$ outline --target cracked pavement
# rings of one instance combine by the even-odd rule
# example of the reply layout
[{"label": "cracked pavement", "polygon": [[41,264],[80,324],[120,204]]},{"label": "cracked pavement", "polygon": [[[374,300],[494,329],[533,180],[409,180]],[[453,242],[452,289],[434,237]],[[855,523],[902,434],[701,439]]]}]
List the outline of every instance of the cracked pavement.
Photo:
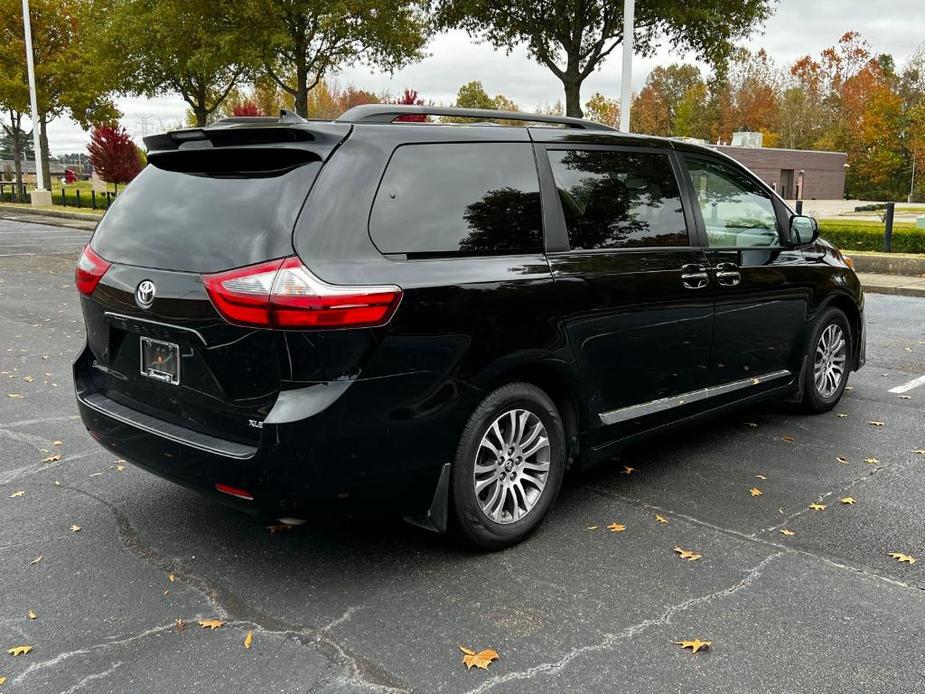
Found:
[{"label": "cracked pavement", "polygon": [[[76,417],[69,369],[84,337],[71,270],[85,232],[0,219],[0,523],[0,674],[9,692],[239,691],[292,692],[412,691],[419,692],[673,692],[922,691],[925,685],[925,456],[913,452],[925,448],[925,385],[900,397],[887,390],[925,373],[925,299],[868,295],[868,365],[850,378],[853,389],[832,413],[808,418],[772,402],[682,430],[626,452],[619,463],[568,476],[556,509],[533,539],[504,553],[476,554],[394,519],[363,523],[335,517],[273,536],[254,519],[130,466],[117,471],[114,457],[95,444]],[[464,670],[457,644],[500,652],[488,672]],[[697,637],[714,641],[712,649],[693,655],[670,642]],[[703,553],[700,561],[682,562],[672,550],[676,545]],[[227,623],[216,631],[200,630],[195,620],[218,617]],[[895,550],[920,558],[915,565],[900,564],[886,555]],[[13,658],[4,651],[20,643],[34,646],[30,654]],[[628,526],[622,534],[603,529],[614,520]],[[807,509],[816,500],[828,505],[822,513]],[[252,648],[242,646],[247,631],[254,633]],[[849,494],[858,500],[852,507],[838,502]]]}]

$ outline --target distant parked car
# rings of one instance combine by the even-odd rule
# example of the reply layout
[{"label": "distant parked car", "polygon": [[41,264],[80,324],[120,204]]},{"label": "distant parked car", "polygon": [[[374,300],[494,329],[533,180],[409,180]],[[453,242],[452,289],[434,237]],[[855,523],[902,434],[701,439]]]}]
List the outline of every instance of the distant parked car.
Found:
[{"label": "distant parked car", "polygon": [[[566,468],[608,459],[624,446],[678,424],[770,397],[791,398],[810,412],[828,411],[841,399],[850,372],[865,363],[864,297],[857,277],[836,249],[819,239],[814,219],[793,214],[776,194],[736,162],[707,148],[656,138],[626,135],[587,121],[548,116],[393,105],[355,107],[331,123],[295,118],[229,118],[209,127],[146,137],[149,165],[108,210],[78,264],[76,278],[87,328],[87,344],[73,366],[80,413],[91,434],[112,452],[153,473],[275,516],[302,516],[309,512],[389,510],[440,532],[450,527],[478,546],[497,549],[518,542],[534,530],[555,502]],[[392,122],[408,113],[524,121],[531,128]]]}]

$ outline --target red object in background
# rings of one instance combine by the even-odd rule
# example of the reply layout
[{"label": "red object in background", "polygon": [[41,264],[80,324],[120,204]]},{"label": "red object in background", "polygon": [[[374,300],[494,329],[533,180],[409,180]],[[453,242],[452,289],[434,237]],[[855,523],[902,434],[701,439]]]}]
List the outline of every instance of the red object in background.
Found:
[{"label": "red object in background", "polygon": [[65,169],[65,183],[70,184],[77,182],[77,175],[70,169]]},{"label": "red object in background", "polygon": [[143,166],[141,152],[124,129],[116,124],[102,124],[94,127],[91,133],[91,141],[88,147],[91,165],[102,180],[114,183],[128,183],[140,172]]},{"label": "red object in background", "polygon": [[240,104],[233,107],[232,114],[235,117],[248,117],[263,116],[265,115],[254,101],[246,100]]},{"label": "red object in background", "polygon": [[[419,98],[416,90],[406,88],[401,98],[394,103],[402,105],[424,105],[423,99]],[[396,117],[395,122],[428,122],[428,117],[424,115],[411,114]]]}]

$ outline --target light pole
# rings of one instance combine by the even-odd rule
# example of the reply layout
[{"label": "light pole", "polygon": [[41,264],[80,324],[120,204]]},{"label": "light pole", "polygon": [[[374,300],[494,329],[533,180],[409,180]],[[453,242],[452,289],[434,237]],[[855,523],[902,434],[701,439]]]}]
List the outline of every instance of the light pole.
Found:
[{"label": "light pole", "polygon": [[38,110],[35,80],[34,59],[32,43],[31,22],[29,8],[29,0],[22,0],[25,44],[29,87],[30,91],[31,113],[33,125],[33,133],[35,156],[36,186],[31,195],[31,201],[34,206],[52,204],[52,198],[51,193],[43,188],[44,176],[40,139]]},{"label": "light pole", "polygon": [[635,0],[624,0],[623,50],[621,94],[620,119],[620,130],[624,132],[630,132],[630,113],[632,94],[632,63],[634,47],[634,18]]}]

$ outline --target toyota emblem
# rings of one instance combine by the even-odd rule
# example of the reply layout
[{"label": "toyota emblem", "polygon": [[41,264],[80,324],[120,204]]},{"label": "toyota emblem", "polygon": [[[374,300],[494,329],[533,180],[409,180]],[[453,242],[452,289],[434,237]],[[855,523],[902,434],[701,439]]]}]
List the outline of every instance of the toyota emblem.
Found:
[{"label": "toyota emblem", "polygon": [[135,293],[135,299],[136,303],[140,308],[145,309],[150,308],[154,301],[156,289],[154,282],[150,280],[144,280],[138,284]]}]

